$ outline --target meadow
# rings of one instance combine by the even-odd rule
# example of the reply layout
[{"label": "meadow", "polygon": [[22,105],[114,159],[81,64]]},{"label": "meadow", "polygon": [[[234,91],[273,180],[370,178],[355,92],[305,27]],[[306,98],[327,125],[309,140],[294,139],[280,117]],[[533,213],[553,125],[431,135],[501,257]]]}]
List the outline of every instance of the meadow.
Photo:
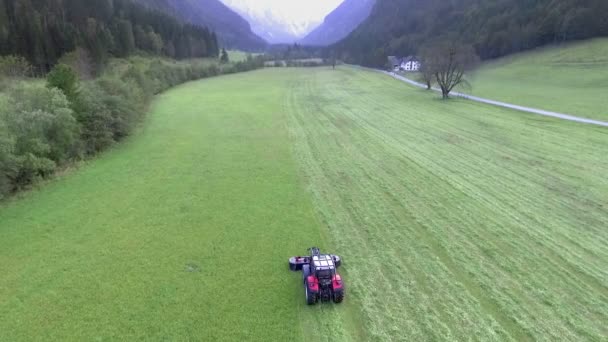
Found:
[{"label": "meadow", "polygon": [[240,62],[245,61],[247,60],[247,56],[250,55],[254,57],[260,55],[260,53],[249,53],[237,50],[231,50],[227,51],[231,62]]},{"label": "meadow", "polygon": [[608,97],[605,92],[608,87],[608,39],[602,38],[591,40],[543,48],[528,52],[517,54],[485,64],[471,76],[471,89],[463,89],[463,91],[475,95],[505,102],[585,117],[599,120],[608,121]]},{"label": "meadow", "polygon": [[[275,68],[188,83],[157,96],[147,120],[137,134],[77,170],[2,204],[0,219],[0,340],[291,340],[364,341],[377,340],[430,341],[495,340],[500,341],[603,341],[608,335],[608,230],[607,129],[496,108],[458,99],[448,101],[375,72],[341,68]],[[300,275],[287,270],[287,257],[304,252],[311,244],[341,255],[348,296],[342,305],[305,306]]]}]

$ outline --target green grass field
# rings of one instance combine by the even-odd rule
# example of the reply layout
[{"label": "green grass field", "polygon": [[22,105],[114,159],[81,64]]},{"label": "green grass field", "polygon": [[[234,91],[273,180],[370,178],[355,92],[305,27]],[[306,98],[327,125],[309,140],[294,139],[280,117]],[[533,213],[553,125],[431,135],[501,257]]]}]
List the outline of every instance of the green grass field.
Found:
[{"label": "green grass field", "polygon": [[463,90],[475,95],[512,103],[596,119],[608,121],[608,38],[603,38],[554,47],[544,48],[503,58],[485,65],[471,77],[472,90]]},{"label": "green grass field", "polygon": [[[435,341],[490,340],[603,341],[608,335],[608,230],[607,129],[490,107],[463,100],[440,101],[436,96],[376,73],[342,67],[334,71],[329,68],[270,69],[200,81],[178,87],[158,97],[141,132],[105,155],[49,184],[2,205],[0,217],[0,340],[258,340],[262,341],[313,340],[380,340]],[[287,271],[287,256],[301,253],[313,243],[343,256],[347,295],[344,304],[306,307],[299,274]]]},{"label": "green grass field", "polygon": [[229,59],[232,62],[237,62],[244,61],[247,59],[247,55],[250,54],[255,57],[256,56],[260,54],[258,53],[250,53],[242,51],[236,50],[230,50],[228,51]]}]

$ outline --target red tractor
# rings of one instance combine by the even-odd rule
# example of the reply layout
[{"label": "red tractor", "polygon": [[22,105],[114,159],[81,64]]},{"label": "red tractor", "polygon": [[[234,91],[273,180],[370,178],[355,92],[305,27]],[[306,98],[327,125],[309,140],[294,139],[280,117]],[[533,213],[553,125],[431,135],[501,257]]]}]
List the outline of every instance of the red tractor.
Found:
[{"label": "red tractor", "polygon": [[341,264],[341,259],[339,256],[330,254],[321,254],[319,248],[313,247],[309,248],[310,256],[296,256],[289,259],[290,271],[303,271],[303,280],[306,296],[306,301],[308,305],[314,305],[320,300],[324,303],[332,300],[336,303],[341,303],[344,298],[344,285],[340,275],[335,271]]}]

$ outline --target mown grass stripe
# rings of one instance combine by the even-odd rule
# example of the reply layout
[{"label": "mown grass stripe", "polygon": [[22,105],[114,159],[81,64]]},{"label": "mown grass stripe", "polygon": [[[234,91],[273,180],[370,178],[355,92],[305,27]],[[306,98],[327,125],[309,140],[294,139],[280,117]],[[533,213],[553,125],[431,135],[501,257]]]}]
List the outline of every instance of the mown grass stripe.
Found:
[{"label": "mown grass stripe", "polygon": [[[500,310],[509,334],[520,328],[522,336],[576,339],[601,337],[606,331],[592,322],[597,322],[597,314],[606,307],[606,300],[600,288],[589,286],[596,282],[603,284],[599,266],[605,258],[604,235],[598,224],[606,220],[606,212],[595,210],[588,216],[571,214],[593,208],[604,200],[605,195],[595,187],[606,188],[606,182],[597,173],[606,165],[599,158],[606,146],[593,144],[603,133],[593,130],[585,131],[526,117],[514,117],[500,111],[460,101],[440,102],[420,91],[414,91],[373,74],[347,69],[340,72],[319,73],[303,77],[298,95],[299,111],[313,97],[316,104],[290,122],[305,127],[307,139],[296,141],[301,150],[311,149],[317,151],[300,159],[329,175],[330,181],[319,183],[319,178],[309,177],[312,187],[323,189],[315,204],[338,240],[358,229],[370,237],[369,245],[378,238],[388,256],[399,241],[411,244],[416,231],[428,234],[430,241],[399,252],[414,257],[407,269],[420,269],[432,279],[455,278],[447,267],[430,270],[428,260],[419,257],[433,241],[471,277],[469,281],[494,303],[494,310]],[[552,178],[570,187],[587,188],[589,183],[595,186],[590,192],[553,193],[542,201],[535,201],[531,193],[543,194],[548,169]],[[356,214],[345,228],[323,208],[335,205],[336,200]],[[451,339],[467,339],[475,329],[465,323],[466,330],[447,317],[448,328],[440,336]],[[402,297],[424,307],[444,309],[439,302],[421,300],[428,289],[413,286],[409,288],[420,292],[417,297]],[[376,323],[370,323],[371,328],[390,324],[386,317],[366,306],[362,311]],[[456,301],[457,290],[447,291],[451,282],[434,289],[444,303]],[[412,317],[423,328],[442,315],[435,311],[433,317]],[[371,302],[370,307],[379,305],[395,314],[404,303],[383,304]],[[468,305],[467,314],[475,313],[474,324],[480,323],[483,309]],[[416,328],[406,339],[432,339],[432,334],[426,336]],[[572,229],[585,220],[592,225],[587,232],[578,232]],[[406,210],[411,214],[398,218],[392,215]],[[581,149],[582,153],[570,158],[570,151]],[[590,278],[581,283],[582,268]],[[591,232],[601,232],[594,240]],[[555,207],[562,209],[552,216]],[[588,200],[580,201],[581,196],[587,196]],[[435,286],[435,279],[426,285]]]}]

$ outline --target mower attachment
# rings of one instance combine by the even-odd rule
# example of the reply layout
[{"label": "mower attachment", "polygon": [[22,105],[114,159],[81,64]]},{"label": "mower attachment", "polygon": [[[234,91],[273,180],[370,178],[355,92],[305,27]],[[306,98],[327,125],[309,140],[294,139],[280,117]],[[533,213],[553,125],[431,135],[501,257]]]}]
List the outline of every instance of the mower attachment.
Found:
[{"label": "mower attachment", "polygon": [[[312,257],[306,256],[297,256],[289,258],[289,267],[291,271],[301,271],[303,266],[303,265],[307,265],[310,264],[311,258]],[[336,268],[340,267],[341,265],[341,259],[339,256],[335,255],[330,255],[334,262]]]}]

